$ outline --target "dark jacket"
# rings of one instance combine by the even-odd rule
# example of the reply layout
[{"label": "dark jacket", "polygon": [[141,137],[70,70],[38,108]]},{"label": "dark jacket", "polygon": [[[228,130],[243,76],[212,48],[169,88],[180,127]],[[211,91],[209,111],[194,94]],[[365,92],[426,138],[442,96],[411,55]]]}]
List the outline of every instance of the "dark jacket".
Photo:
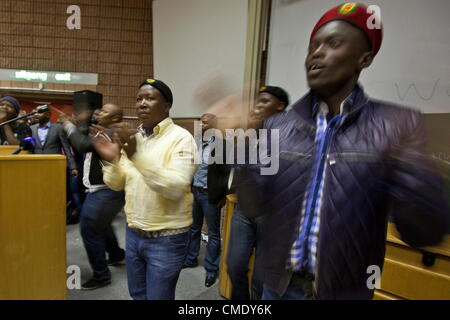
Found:
[{"label": "dark jacket", "polygon": [[[383,266],[388,215],[391,213],[403,240],[413,246],[427,246],[437,244],[446,232],[449,221],[449,213],[443,197],[441,180],[434,171],[432,159],[425,154],[425,130],[422,115],[409,109],[370,99],[358,87],[353,105],[346,110],[334,136],[330,140],[326,154],[327,162],[320,219],[315,297],[319,299],[371,299],[374,291],[367,288],[367,268],[372,265]],[[239,168],[238,200],[246,216],[264,214],[261,249],[264,254],[265,282],[270,288],[283,295],[290,281],[292,273],[285,268],[292,245],[297,235],[301,216],[301,210],[306,188],[310,180],[316,147],[314,142],[316,127],[312,103],[314,96],[310,93],[295,103],[289,112],[271,117],[265,124],[265,129],[280,129],[279,172],[271,176],[260,176],[258,168]]]},{"label": "dark jacket", "polygon": [[[82,153],[86,153],[91,152],[92,156],[89,171],[89,182],[93,185],[98,185],[105,184],[103,180],[103,174],[102,167],[101,158],[96,151],[93,143],[92,138],[89,134],[89,128],[86,126],[79,126],[70,132],[69,140],[78,152]],[[105,134],[111,137],[115,129],[114,127],[105,130]]]},{"label": "dark jacket", "polygon": [[[207,166],[207,182],[208,202],[216,206],[225,198],[228,190],[228,181],[230,169],[225,163],[221,164],[215,162]],[[224,139],[222,143],[223,160],[226,156],[226,144]],[[215,157],[216,153],[216,148],[213,148],[211,151],[210,157]],[[217,140],[216,143],[220,143]]]},{"label": "dark jacket", "polygon": [[221,200],[225,198],[228,190],[228,181],[230,170],[225,164],[215,164],[208,165],[207,183],[208,187],[208,200],[211,204],[218,205]]},{"label": "dark jacket", "polygon": [[103,180],[103,176],[101,160],[100,156],[97,153],[92,143],[92,139],[89,135],[89,131],[88,127],[81,127],[74,129],[70,134],[69,139],[72,144],[78,152],[82,153],[86,153],[91,152],[92,156],[89,171],[89,181],[91,185],[100,185],[105,184]]},{"label": "dark jacket", "polygon": [[39,124],[35,124],[31,126],[32,135],[36,141],[36,145],[34,151],[37,154],[62,154],[63,149],[67,159],[69,169],[77,169],[77,166],[73,156],[70,150],[70,145],[68,141],[67,136],[60,124],[55,123],[51,123],[46,139],[43,145],[41,144],[38,133]]}]

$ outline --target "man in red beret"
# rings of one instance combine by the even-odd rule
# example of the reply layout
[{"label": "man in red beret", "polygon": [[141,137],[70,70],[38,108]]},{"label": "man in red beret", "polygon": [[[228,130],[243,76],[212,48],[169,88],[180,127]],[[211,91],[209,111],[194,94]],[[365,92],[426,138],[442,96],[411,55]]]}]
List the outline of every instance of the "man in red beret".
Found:
[{"label": "man in red beret", "polygon": [[264,214],[262,227],[261,250],[264,254],[263,263],[265,273],[263,299],[371,299],[374,291],[370,278],[373,273],[369,271],[383,266],[388,215],[392,217],[403,240],[412,246],[418,247],[437,244],[448,230],[449,218],[448,208],[443,198],[442,181],[435,172],[432,160],[425,152],[425,129],[422,117],[418,112],[388,103],[369,99],[358,83],[360,73],[371,64],[381,45],[382,29],[371,28],[367,7],[360,3],[347,3],[331,9],[318,21],[311,35],[305,66],[310,92],[294,104],[290,111],[275,115],[265,122],[264,127],[270,131],[279,129],[279,170],[276,175],[266,176],[259,175],[259,168],[239,168],[240,183],[238,197],[243,213],[249,217]]}]

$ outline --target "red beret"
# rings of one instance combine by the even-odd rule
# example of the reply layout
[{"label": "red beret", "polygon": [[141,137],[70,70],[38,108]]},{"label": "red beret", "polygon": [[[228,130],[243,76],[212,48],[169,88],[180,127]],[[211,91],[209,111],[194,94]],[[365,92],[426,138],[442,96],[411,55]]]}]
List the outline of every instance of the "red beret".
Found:
[{"label": "red beret", "polygon": [[[368,19],[372,17],[374,13],[368,13],[367,8],[364,4],[355,2],[349,2],[333,8],[324,14],[316,24],[311,34],[310,41],[311,42],[318,29],[328,22],[335,20],[342,20],[347,22],[362,30],[370,41],[372,50],[375,56],[377,54],[380,48],[382,40],[382,27],[380,22],[379,28],[372,26],[373,21],[368,24]],[[372,29],[368,28],[372,27]]]}]

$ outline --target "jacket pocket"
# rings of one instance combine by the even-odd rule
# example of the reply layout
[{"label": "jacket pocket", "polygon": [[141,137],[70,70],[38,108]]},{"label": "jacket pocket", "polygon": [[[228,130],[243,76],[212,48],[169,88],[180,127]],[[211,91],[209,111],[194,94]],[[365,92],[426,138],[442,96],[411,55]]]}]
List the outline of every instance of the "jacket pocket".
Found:
[{"label": "jacket pocket", "polygon": [[327,160],[329,165],[331,166],[339,162],[340,161],[350,162],[373,163],[377,163],[381,161],[381,157],[379,155],[371,153],[348,152],[343,152],[345,153],[332,153],[327,155]]}]

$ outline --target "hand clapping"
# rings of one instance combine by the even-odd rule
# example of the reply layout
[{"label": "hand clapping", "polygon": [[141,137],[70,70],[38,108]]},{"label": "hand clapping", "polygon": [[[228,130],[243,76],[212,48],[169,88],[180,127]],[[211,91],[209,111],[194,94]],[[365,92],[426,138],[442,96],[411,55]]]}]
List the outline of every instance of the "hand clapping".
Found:
[{"label": "hand clapping", "polygon": [[98,154],[105,160],[109,162],[114,162],[119,160],[120,156],[120,150],[123,149],[126,153],[128,158],[132,157],[136,151],[136,142],[135,135],[138,131],[135,129],[131,129],[123,127],[115,128],[114,132],[111,138],[107,137],[104,133],[106,129],[98,125],[94,125],[90,127],[91,134],[94,136],[94,146]]}]

